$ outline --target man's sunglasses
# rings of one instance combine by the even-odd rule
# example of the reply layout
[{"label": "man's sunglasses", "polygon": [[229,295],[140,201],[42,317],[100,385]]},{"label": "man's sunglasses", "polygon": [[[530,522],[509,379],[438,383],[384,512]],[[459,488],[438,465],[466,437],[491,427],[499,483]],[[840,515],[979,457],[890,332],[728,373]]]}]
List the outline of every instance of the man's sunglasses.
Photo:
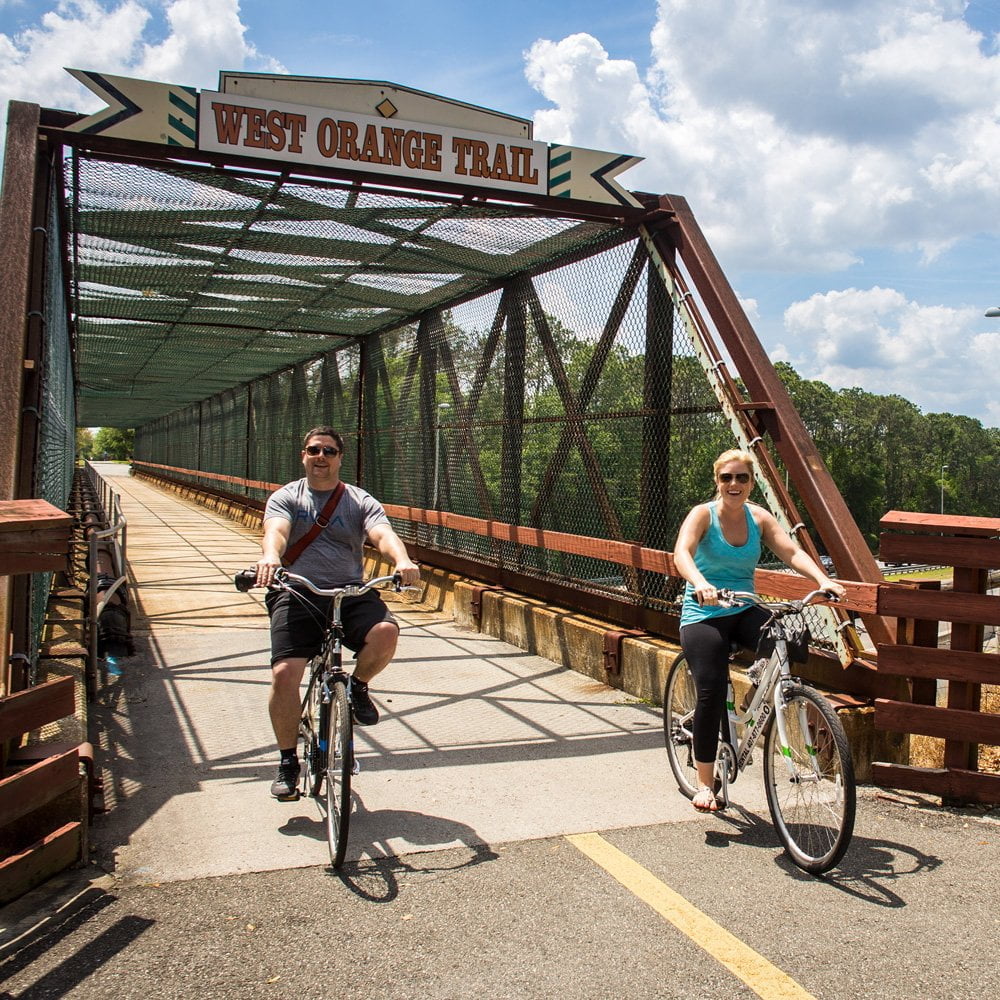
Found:
[{"label": "man's sunglasses", "polygon": [[749,473],[741,472],[743,473],[720,473],[718,477],[721,482],[726,483],[730,483],[735,479],[738,484],[746,484],[750,481],[751,477]]},{"label": "man's sunglasses", "polygon": [[337,448],[331,446],[309,445],[304,449],[307,454],[314,457],[318,456],[322,453],[325,457],[334,457],[341,453]]}]

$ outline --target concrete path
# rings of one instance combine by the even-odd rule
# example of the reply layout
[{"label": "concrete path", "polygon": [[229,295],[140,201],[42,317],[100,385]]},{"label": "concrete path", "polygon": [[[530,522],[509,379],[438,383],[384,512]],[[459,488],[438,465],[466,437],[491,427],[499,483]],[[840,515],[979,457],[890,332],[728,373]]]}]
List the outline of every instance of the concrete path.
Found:
[{"label": "concrete path", "polygon": [[[277,762],[266,706],[269,681],[267,620],[261,593],[239,594],[230,579],[259,553],[256,532],[133,478],[121,466],[105,465],[99,471],[114,478],[128,522],[128,554],[140,614],[134,623],[140,653],[121,663],[101,692],[97,715],[111,810],[94,825],[95,861],[124,885],[325,864],[328,858],[320,806],[310,799],[280,804],[267,795]],[[362,771],[356,779],[348,859],[390,856],[462,846],[475,852],[484,845],[698,818],[675,789],[664,754],[659,710],[498,640],[458,627],[444,615],[393,599],[403,627],[397,658],[372,687],[384,718],[377,727],[355,730]],[[760,777],[751,771],[733,791],[737,800],[766,817]]]}]

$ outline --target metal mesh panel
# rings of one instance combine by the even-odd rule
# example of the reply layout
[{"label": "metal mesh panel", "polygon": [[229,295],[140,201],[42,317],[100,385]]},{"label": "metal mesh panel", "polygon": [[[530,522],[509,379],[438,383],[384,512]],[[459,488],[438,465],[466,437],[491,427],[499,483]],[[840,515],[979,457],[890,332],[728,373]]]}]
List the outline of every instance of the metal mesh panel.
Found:
[{"label": "metal mesh panel", "polygon": [[[38,446],[39,450],[35,467],[34,495],[47,501],[62,510],[67,509],[72,484],[75,454],[75,410],[72,357],[65,293],[59,203],[54,182],[50,190],[46,237],[43,308],[44,326],[42,385]],[[41,639],[52,573],[37,573],[32,576],[31,595],[32,648],[31,655],[33,663]]]},{"label": "metal mesh panel", "polygon": [[353,185],[185,166],[127,163],[80,152],[73,155],[70,250],[75,311],[78,317],[81,423],[132,428],[230,388],[320,355],[353,339],[398,326],[408,318],[473,293],[514,273],[529,270],[614,232],[616,224],[555,217],[520,207],[487,206],[452,197],[421,196]]},{"label": "metal mesh panel", "polygon": [[[381,410],[393,423],[378,428],[383,460],[397,475],[379,474],[368,486],[385,501],[446,510],[590,537],[607,538],[669,550],[690,504],[707,497],[712,459],[733,441],[684,330],[655,275],[651,282],[642,245],[632,241],[539,275],[535,280],[517,279],[499,292],[459,305],[422,331],[415,327],[380,352],[387,386],[399,386],[398,400],[383,392]],[[403,526],[413,540],[445,547],[482,561],[661,607],[675,596],[660,576],[624,572],[620,565],[582,556],[511,545],[469,534]]]},{"label": "metal mesh panel", "polygon": [[[644,243],[622,231],[566,263],[507,279],[496,288],[414,316],[411,321],[256,380],[240,391],[221,394],[186,412],[199,420],[200,455],[180,431],[185,417],[177,412],[138,429],[137,456],[156,463],[169,451],[174,465],[283,483],[300,476],[301,434],[318,423],[332,423],[346,438],[345,480],[358,482],[385,503],[431,509],[584,536],[672,550],[680,524],[691,506],[712,497],[711,462],[735,442],[681,315],[649,261]],[[661,610],[673,606],[682,582],[588,556],[557,552],[400,520],[395,525],[404,540],[451,552],[497,568],[508,569]]]}]

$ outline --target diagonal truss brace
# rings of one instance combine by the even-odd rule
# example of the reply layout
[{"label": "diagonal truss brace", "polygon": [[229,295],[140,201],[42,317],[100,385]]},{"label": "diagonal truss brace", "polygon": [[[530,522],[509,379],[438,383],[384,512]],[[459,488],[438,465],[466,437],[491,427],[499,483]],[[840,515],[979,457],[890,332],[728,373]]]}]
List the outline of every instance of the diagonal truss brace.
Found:
[{"label": "diagonal truss brace", "polygon": [[[725,363],[692,301],[693,293],[683,286],[681,277],[668,268],[648,228],[641,224],[639,231],[656,272],[662,281],[677,313],[681,318],[700,364],[740,449],[754,455],[761,473],[758,482],[770,510],[796,543],[814,558],[819,558],[807,535],[799,536],[804,527],[787,492],[782,487],[775,467],[762,438],[748,417],[748,405],[742,402],[734,382],[725,370]],[[843,613],[825,605],[814,609],[821,620],[826,637],[831,640],[843,665],[851,663],[862,646],[853,626]]]}]

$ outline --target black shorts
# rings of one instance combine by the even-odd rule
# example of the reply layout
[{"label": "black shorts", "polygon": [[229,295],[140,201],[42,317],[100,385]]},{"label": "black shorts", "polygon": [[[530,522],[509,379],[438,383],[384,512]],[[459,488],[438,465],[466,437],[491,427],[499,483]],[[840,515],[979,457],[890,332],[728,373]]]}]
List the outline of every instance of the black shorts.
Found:
[{"label": "black shorts", "polygon": [[[295,658],[310,658],[320,651],[328,623],[332,598],[318,596],[309,592],[270,590],[264,598],[270,617],[271,647],[271,665],[282,659]],[[344,645],[356,653],[364,644],[366,636],[372,627],[382,622],[399,625],[378,593],[370,591],[360,596],[344,598],[341,607],[341,615],[344,628]]]}]

